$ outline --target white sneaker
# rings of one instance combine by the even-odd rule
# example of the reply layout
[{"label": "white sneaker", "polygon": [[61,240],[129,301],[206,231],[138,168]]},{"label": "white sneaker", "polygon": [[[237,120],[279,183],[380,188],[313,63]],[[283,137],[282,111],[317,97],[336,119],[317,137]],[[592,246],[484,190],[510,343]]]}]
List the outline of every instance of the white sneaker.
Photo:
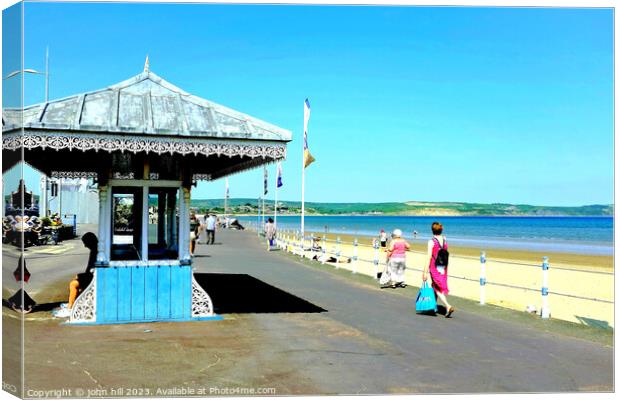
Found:
[{"label": "white sneaker", "polygon": [[59,318],[69,318],[71,314],[71,309],[65,308],[61,308],[57,310],[56,310],[52,313],[54,317]]}]

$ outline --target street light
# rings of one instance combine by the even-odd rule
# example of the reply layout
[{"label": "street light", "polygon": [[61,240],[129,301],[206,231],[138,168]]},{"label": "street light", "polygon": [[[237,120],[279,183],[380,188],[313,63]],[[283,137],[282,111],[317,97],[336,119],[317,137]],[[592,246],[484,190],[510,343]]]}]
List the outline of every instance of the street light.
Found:
[{"label": "street light", "polygon": [[5,80],[13,77],[14,76],[18,75],[18,74],[23,72],[24,73],[41,74],[45,74],[45,72],[40,72],[33,69],[24,69],[23,71],[17,70],[12,72],[4,77],[3,80]]},{"label": "street light", "polygon": [[45,72],[38,71],[33,69],[29,69],[17,70],[10,73],[3,78],[4,81],[15,76],[21,73],[28,73],[41,75],[45,75],[45,102],[48,103],[49,91],[49,48],[46,48],[46,68]]}]

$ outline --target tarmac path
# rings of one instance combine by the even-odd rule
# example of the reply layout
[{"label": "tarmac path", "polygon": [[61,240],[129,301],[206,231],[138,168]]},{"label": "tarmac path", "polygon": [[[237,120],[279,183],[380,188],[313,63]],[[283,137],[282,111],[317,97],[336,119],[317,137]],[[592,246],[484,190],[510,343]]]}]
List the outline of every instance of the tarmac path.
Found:
[{"label": "tarmac path", "polygon": [[[27,314],[25,324],[25,396],[31,397],[39,391],[73,388],[85,389],[90,397],[131,394],[113,393],[109,390],[139,388],[150,391],[132,393],[136,395],[184,395],[182,388],[210,388],[210,393],[193,392],[193,396],[225,394],[217,388],[272,388],[275,392],[261,394],[347,394],[613,391],[613,348],[609,345],[544,330],[529,324],[495,318],[483,307],[458,308],[453,318],[418,316],[414,310],[414,288],[378,290],[370,278],[335,272],[333,268],[279,252],[269,252],[252,232],[217,231],[215,246],[198,245],[194,262],[196,277],[212,297],[216,311],[224,316],[224,321],[77,326],[63,325],[46,311]],[[48,254],[44,248],[33,250],[27,260],[32,277],[26,288],[40,305],[66,301],[68,278],[84,269],[87,255],[78,239],[65,243],[65,253]],[[18,316],[5,307],[3,311],[3,380],[11,384],[18,384]],[[13,255],[4,252],[3,261],[14,262]],[[2,273],[6,284],[12,268]],[[158,388],[172,391],[157,393]]]},{"label": "tarmac path", "polygon": [[[495,320],[484,316],[483,311],[474,313],[457,310],[452,318],[420,316],[415,314],[413,297],[395,293],[400,290],[370,288],[329,272],[309,267],[289,256],[267,251],[251,232],[223,232],[217,236],[230,245],[214,246],[199,245],[197,255],[209,248],[210,257],[196,263],[196,272],[207,272],[247,274],[327,310],[320,314],[322,324],[335,323],[353,331],[357,338],[367,342],[368,348],[351,350],[343,348],[329,350],[337,353],[338,365],[315,364],[303,358],[314,351],[310,348],[298,348],[282,334],[282,340],[298,358],[309,374],[338,393],[356,393],[356,388],[368,393],[385,393],[407,388],[415,392],[525,392],[613,390],[613,348],[582,340],[547,333],[511,322]],[[309,332],[315,328],[316,321],[302,320]],[[274,323],[271,317],[260,320],[267,325]],[[326,265],[328,270],[335,267]]]}]

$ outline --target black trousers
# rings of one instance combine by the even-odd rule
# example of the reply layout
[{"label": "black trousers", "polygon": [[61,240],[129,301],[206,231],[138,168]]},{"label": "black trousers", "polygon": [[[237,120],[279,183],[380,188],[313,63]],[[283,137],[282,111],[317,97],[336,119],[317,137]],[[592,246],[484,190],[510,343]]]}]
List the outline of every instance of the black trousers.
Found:
[{"label": "black trousers", "polygon": [[208,230],[208,229],[206,230],[207,234],[207,244],[214,244],[215,230]]}]

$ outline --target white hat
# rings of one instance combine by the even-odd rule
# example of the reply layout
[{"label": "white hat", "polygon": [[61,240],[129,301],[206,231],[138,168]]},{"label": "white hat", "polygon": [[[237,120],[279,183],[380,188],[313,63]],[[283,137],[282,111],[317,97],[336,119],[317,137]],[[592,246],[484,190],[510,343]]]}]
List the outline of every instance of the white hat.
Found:
[{"label": "white hat", "polygon": [[399,229],[395,229],[392,234],[395,237],[401,237],[402,235],[402,231]]}]

